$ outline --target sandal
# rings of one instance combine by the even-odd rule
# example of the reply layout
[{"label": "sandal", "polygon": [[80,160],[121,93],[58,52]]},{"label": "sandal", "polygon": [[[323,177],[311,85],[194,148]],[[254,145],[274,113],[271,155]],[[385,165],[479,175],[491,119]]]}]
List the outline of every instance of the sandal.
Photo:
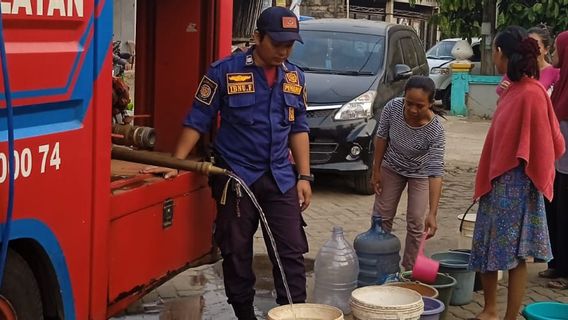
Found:
[{"label": "sandal", "polygon": [[551,268],[550,268],[548,269],[547,269],[538,273],[538,276],[542,278],[553,279],[555,279],[559,277],[559,276],[556,270]]},{"label": "sandal", "polygon": [[559,279],[548,282],[547,286],[550,288],[562,290],[568,289],[568,279],[564,278],[560,278],[562,279]]}]

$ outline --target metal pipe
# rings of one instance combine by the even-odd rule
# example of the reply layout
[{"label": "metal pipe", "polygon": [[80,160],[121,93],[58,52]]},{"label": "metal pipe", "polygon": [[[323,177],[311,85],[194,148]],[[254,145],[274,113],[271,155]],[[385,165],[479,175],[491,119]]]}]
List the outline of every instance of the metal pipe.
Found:
[{"label": "metal pipe", "polygon": [[136,126],[128,124],[113,124],[111,138],[112,136],[112,142],[115,144],[127,146],[133,146],[138,148],[151,149],[154,147],[155,141],[155,133],[154,129],[150,127]]},{"label": "metal pipe", "polygon": [[197,172],[205,175],[216,174],[227,174],[228,170],[214,166],[211,162],[200,162],[188,160],[183,160],[174,158],[169,155],[155,152],[133,150],[125,147],[113,146],[112,149],[112,158],[114,159],[135,162],[151,165],[161,166],[176,169]]}]

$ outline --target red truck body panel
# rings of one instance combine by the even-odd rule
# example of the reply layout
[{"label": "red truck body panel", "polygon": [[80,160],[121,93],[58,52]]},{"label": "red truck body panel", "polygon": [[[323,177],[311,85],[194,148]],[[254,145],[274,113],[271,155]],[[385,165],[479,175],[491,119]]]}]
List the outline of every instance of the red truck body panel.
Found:
[{"label": "red truck body panel", "polygon": [[[37,243],[47,255],[57,276],[65,319],[105,319],[123,310],[126,306],[188,266],[206,262],[212,250],[212,228],[215,212],[205,177],[192,173],[185,173],[171,180],[139,175],[138,170],[144,165],[111,160],[111,56],[113,0],[55,0],[21,1],[1,1],[10,81],[14,102],[16,149],[16,168],[15,205],[11,241],[25,241]],[[152,115],[148,124],[155,127],[160,151],[172,152],[185,114],[190,106],[200,77],[211,61],[230,53],[232,0],[143,0],[137,2],[136,113]],[[3,86],[0,81],[0,196],[0,219],[4,223],[8,196],[6,110]],[[164,206],[173,199],[173,220],[164,226]]]}]

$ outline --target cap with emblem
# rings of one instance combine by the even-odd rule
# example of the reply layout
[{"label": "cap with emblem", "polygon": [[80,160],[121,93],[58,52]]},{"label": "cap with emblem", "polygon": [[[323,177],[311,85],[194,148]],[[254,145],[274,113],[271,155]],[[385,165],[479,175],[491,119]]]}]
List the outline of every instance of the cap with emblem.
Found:
[{"label": "cap with emblem", "polygon": [[274,7],[270,7],[262,12],[257,21],[257,31],[268,34],[273,41],[280,42],[298,41],[303,43],[302,39],[299,33],[299,24],[297,16],[291,11],[283,7],[276,6]]}]

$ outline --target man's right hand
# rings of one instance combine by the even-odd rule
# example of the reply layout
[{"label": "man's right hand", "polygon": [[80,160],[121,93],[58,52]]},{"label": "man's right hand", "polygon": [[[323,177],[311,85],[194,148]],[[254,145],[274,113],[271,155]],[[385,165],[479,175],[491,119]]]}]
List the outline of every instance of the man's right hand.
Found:
[{"label": "man's right hand", "polygon": [[179,171],[179,170],[174,169],[170,168],[153,166],[149,166],[140,170],[140,173],[149,174],[147,173],[156,174],[161,174],[166,179],[173,178],[178,175]]}]

